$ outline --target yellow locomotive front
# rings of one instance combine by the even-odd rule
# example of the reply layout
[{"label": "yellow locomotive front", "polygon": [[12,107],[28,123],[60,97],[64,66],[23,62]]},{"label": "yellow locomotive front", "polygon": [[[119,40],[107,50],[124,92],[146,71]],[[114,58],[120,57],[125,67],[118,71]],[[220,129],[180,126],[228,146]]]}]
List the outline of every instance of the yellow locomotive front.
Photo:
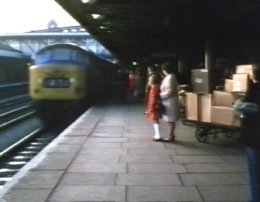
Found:
[{"label": "yellow locomotive front", "polygon": [[38,115],[45,124],[64,118],[64,112],[71,117],[71,114],[75,112],[76,114],[84,110],[98,98],[109,86],[110,75],[109,73],[112,69],[110,65],[102,60],[94,56],[87,51],[78,46],[70,44],[56,44],[47,46],[36,53],[34,61],[34,65],[29,68],[29,90],[32,101]]},{"label": "yellow locomotive front", "polygon": [[29,68],[30,90],[29,88],[31,98],[35,101],[54,100],[58,101],[59,100],[67,101],[72,100],[77,100],[84,99],[86,95],[86,69],[84,66],[75,64],[66,64],[51,63],[47,64],[41,64],[32,66]]},{"label": "yellow locomotive front", "polygon": [[89,68],[89,59],[86,51],[79,47],[75,45],[71,44],[54,44],[46,47],[40,50],[35,54],[34,65],[29,68],[29,89],[31,99],[36,102],[57,101],[58,104],[60,100],[64,102],[70,101],[81,100],[86,98],[86,92],[87,72]]}]

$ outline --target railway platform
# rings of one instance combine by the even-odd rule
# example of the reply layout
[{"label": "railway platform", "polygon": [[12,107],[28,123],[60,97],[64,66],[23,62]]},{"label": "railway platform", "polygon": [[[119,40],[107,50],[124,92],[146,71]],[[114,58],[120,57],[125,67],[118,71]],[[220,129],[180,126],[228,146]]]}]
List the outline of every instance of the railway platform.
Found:
[{"label": "railway platform", "polygon": [[[248,201],[248,181],[244,150],[235,140],[220,136],[208,140],[207,144],[198,142],[195,137],[193,126],[185,125],[179,120],[176,129],[176,139],[174,143],[152,141],[152,124],[145,120],[143,114],[144,109],[143,103],[137,102],[109,102],[96,105],[83,114],[15,175],[0,191],[0,202],[94,202],[98,201],[109,202],[218,202],[237,202]],[[165,133],[165,127],[162,123],[162,133]]]}]

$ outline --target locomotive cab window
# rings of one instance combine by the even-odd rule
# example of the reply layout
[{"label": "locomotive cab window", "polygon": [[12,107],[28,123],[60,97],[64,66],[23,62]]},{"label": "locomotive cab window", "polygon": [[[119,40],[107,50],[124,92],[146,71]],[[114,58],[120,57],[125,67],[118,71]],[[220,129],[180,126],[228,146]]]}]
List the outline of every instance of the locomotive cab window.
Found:
[{"label": "locomotive cab window", "polygon": [[78,63],[87,65],[89,63],[88,58],[87,56],[82,53],[78,52],[75,51],[73,55],[73,60]]},{"label": "locomotive cab window", "polygon": [[51,56],[52,58],[51,59],[55,61],[70,61],[72,59],[71,56],[71,52],[70,50],[62,49],[56,49],[52,51],[52,56]]},{"label": "locomotive cab window", "polygon": [[71,50],[61,49],[56,49],[52,50],[48,50],[38,54],[35,59],[35,62],[38,64],[47,63],[51,61],[71,61],[72,57],[71,59],[72,52]]},{"label": "locomotive cab window", "polygon": [[35,59],[35,63],[37,64],[46,63],[50,61],[51,59],[51,51],[46,51],[44,52],[39,54],[39,52],[36,56]]}]

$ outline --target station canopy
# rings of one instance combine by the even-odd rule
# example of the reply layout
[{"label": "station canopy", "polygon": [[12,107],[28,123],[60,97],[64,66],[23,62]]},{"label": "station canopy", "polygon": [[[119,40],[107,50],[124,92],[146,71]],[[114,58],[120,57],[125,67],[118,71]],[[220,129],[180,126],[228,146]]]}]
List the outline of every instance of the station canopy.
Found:
[{"label": "station canopy", "polygon": [[129,62],[134,59],[144,61],[154,58],[181,56],[188,56],[199,57],[204,51],[206,41],[213,41],[220,54],[233,54],[234,51],[239,54],[237,50],[244,49],[246,43],[256,49],[256,44],[259,44],[260,28],[260,4],[258,0],[54,0],[59,4],[73,17],[96,39],[122,61]]}]

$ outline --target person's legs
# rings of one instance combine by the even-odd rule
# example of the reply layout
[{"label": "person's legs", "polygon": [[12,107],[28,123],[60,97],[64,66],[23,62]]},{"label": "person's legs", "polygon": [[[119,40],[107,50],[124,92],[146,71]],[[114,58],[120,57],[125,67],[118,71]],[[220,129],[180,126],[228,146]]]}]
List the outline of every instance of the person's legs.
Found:
[{"label": "person's legs", "polygon": [[175,139],[174,130],[175,132],[175,122],[168,122],[167,131],[168,137],[167,138],[163,138],[164,141],[169,141],[173,142]]},{"label": "person's legs", "polygon": [[250,202],[256,202],[260,201],[260,149],[256,149],[249,147],[247,147],[246,150],[248,166],[249,178],[250,183],[251,199],[252,201]]},{"label": "person's legs", "polygon": [[169,136],[170,140],[174,141],[175,139],[175,133],[174,135],[175,127],[175,122],[169,122],[169,129],[170,127]]},{"label": "person's legs", "polygon": [[161,138],[159,124],[159,122],[155,122],[153,123],[154,133],[154,137],[153,135],[154,140],[160,140]]}]

